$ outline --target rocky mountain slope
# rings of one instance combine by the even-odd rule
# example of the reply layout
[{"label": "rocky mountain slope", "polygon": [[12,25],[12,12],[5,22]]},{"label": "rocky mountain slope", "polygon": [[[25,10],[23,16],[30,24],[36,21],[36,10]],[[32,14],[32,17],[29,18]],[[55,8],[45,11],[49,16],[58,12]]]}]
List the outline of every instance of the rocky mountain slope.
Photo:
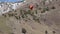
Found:
[{"label": "rocky mountain slope", "polygon": [[[0,23],[0,30],[1,28],[0,32],[2,34],[60,34],[60,2],[59,4],[60,0],[49,0],[51,1],[47,0],[46,1],[44,0],[28,0],[30,1],[26,0],[26,2],[21,5],[23,6],[21,6],[15,10],[13,11],[7,12],[9,13],[2,14],[1,18],[0,16],[0,21],[1,25]],[[32,11],[29,7],[29,5],[30,5],[33,4],[33,8],[34,7]],[[48,3],[47,4],[47,2],[48,2]],[[2,26],[3,27],[1,27],[1,26]],[[7,30],[7,28],[8,28],[8,29]]]}]

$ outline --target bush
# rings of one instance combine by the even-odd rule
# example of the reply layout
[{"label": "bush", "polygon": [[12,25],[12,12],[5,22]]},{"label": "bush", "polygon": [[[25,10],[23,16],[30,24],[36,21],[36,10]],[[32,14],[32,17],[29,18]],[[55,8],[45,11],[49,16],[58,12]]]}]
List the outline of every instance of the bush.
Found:
[{"label": "bush", "polygon": [[45,10],[44,10],[42,11],[41,12],[41,13],[45,13]]},{"label": "bush", "polygon": [[7,17],[5,14],[2,14],[2,16]]},{"label": "bush", "polygon": [[24,28],[22,28],[22,33],[26,34],[26,29]]},{"label": "bush", "polygon": [[17,19],[20,19],[16,16],[13,16]]},{"label": "bush", "polygon": [[49,8],[47,7],[46,6],[45,11],[49,11]]},{"label": "bush", "polygon": [[49,34],[48,33],[46,29],[45,34]]},{"label": "bush", "polygon": [[48,9],[50,8],[46,7],[42,9],[44,10],[41,11],[41,13],[45,13],[45,12],[50,10]]},{"label": "bush", "polygon": [[54,5],[51,9],[55,9]]},{"label": "bush", "polygon": [[53,34],[57,33],[54,31],[53,31]]}]

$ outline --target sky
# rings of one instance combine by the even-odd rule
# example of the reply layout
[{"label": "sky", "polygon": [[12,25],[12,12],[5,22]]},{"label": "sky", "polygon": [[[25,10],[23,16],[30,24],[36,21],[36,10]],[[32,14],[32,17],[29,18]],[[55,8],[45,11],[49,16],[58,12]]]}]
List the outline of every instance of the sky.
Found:
[{"label": "sky", "polygon": [[24,0],[0,0],[0,2],[18,2],[18,1],[22,2]]}]

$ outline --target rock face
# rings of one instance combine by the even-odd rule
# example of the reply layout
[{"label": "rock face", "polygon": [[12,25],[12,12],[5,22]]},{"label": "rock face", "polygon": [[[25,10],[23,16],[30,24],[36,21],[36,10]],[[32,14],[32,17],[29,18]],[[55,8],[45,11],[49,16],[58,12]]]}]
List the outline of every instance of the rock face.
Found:
[{"label": "rock face", "polygon": [[25,2],[20,2],[16,3],[18,2],[14,3],[10,3],[8,2],[6,3],[5,1],[4,3],[0,3],[0,15],[6,13],[10,11],[16,10],[16,9],[20,7],[18,6],[22,6],[20,5],[24,3]]}]

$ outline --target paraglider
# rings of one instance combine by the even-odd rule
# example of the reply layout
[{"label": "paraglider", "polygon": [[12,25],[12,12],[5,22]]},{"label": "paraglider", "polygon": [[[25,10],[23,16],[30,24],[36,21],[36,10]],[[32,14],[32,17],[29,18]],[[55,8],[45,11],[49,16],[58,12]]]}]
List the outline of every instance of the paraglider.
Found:
[{"label": "paraglider", "polygon": [[29,7],[32,11],[33,9],[33,5],[29,5]]}]

